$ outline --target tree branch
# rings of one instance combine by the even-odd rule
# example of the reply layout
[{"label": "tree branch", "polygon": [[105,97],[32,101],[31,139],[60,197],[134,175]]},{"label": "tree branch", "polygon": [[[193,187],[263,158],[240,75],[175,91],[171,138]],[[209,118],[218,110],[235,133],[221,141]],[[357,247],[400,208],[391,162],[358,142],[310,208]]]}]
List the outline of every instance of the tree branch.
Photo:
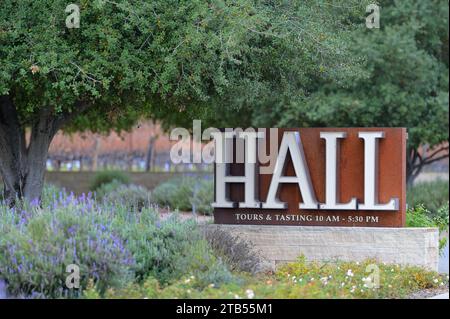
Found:
[{"label": "tree branch", "polygon": [[[445,146],[447,147],[442,147],[434,151],[434,152],[427,156],[427,158],[431,159],[438,154],[443,151],[447,151],[449,150],[449,146]],[[448,154],[447,155],[448,157]]]},{"label": "tree branch", "polygon": [[444,154],[446,155],[443,155],[439,157],[433,159],[425,160],[423,161],[423,165],[428,165],[435,162],[442,160],[449,157],[449,154]]}]

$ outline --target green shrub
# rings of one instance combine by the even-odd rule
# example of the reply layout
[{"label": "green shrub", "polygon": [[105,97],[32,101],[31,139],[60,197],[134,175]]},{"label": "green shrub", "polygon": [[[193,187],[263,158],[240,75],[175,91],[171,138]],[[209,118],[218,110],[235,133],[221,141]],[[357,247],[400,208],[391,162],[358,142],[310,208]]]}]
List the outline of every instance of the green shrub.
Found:
[{"label": "green shrub", "polygon": [[446,203],[438,209],[437,214],[437,215],[434,219],[436,223],[442,231],[443,230],[448,229],[449,225],[449,203],[447,200],[447,203]]},{"label": "green shrub", "polygon": [[407,227],[437,227],[436,223],[433,220],[430,216],[431,215],[429,211],[424,205],[420,204],[416,206],[408,209],[406,215],[406,223]]},{"label": "green shrub", "polygon": [[214,200],[214,182],[210,179],[202,179],[194,186],[194,190],[193,194],[191,198],[191,205],[193,211],[208,214],[212,214],[213,210],[211,205]]},{"label": "green shrub", "polygon": [[211,204],[214,199],[214,187],[213,182],[209,177],[189,176],[184,176],[184,177],[172,179],[161,184],[154,189],[152,193],[152,198],[154,202],[162,206],[168,206],[173,209],[177,209],[183,211],[192,211],[209,214],[212,213],[212,209]]},{"label": "green shrub", "polygon": [[97,200],[101,202],[107,194],[109,194],[113,192],[123,185],[125,185],[123,183],[117,180],[113,180],[112,182],[103,184],[99,187],[97,189],[95,192],[95,196]]},{"label": "green shrub", "polygon": [[449,208],[448,202],[440,208],[439,207],[437,214],[433,218],[429,210],[423,205],[421,204],[407,210],[406,217],[406,223],[407,227],[437,227],[444,236],[441,236],[439,243],[439,245],[441,252],[446,245],[448,240],[447,236],[449,235],[445,233],[449,226]]},{"label": "green shrub", "polygon": [[128,248],[132,253],[135,259],[133,270],[139,282],[150,276],[157,279],[161,284],[166,284],[188,274],[200,277],[205,276],[212,276],[212,269],[217,272],[221,269],[220,274],[216,275],[217,285],[221,279],[227,277],[229,273],[219,260],[213,256],[213,251],[202,237],[197,225],[193,220],[181,221],[176,214],[166,219],[160,220],[158,215],[150,210],[144,208],[141,212],[125,215],[121,218],[115,217],[115,227],[120,233],[122,238],[126,238]]},{"label": "green shrub", "polygon": [[194,286],[200,289],[212,284],[217,287],[234,281],[235,279],[231,272],[221,258],[216,256],[215,253],[210,246],[205,240],[198,240],[189,246],[184,257],[179,261],[178,270],[178,276],[172,278],[178,280],[183,277],[187,277],[194,281],[195,280]]},{"label": "green shrub", "polygon": [[116,181],[122,184],[129,184],[130,182],[130,178],[126,173],[118,171],[103,171],[95,174],[91,182],[91,183],[90,187],[91,191],[95,191],[101,187],[103,185],[108,184],[114,181]]},{"label": "green shrub", "polygon": [[154,202],[162,206],[168,206],[174,209],[178,209],[184,211],[191,210],[192,206],[190,200],[192,193],[191,185],[187,183],[187,179],[183,178],[175,178],[177,179],[172,179],[157,186],[152,192],[152,197]]},{"label": "green shrub", "polygon": [[215,255],[220,256],[228,266],[231,271],[254,273],[259,272],[262,259],[256,251],[252,249],[252,245],[248,242],[223,230],[206,228],[204,232],[205,237],[214,251]]},{"label": "green shrub", "polygon": [[127,246],[135,257],[136,263],[133,269],[138,280],[151,276],[164,283],[179,275],[179,262],[187,252],[188,247],[199,238],[196,235],[196,225],[188,222],[184,223],[177,220],[173,217],[166,220],[161,221],[156,213],[149,213],[149,210],[145,209],[139,213],[135,213],[134,216],[126,216],[126,220],[119,221],[117,218],[116,226],[122,237],[127,239]]},{"label": "green shrub", "polygon": [[420,204],[422,204],[427,208],[430,213],[430,217],[436,217],[439,209],[447,203],[449,198],[449,182],[442,180],[438,180],[430,182],[422,182],[414,185],[407,190],[407,202],[410,207],[414,207]]},{"label": "green shrub", "polygon": [[442,254],[444,249],[448,242],[449,217],[449,203],[447,202],[446,204],[441,207],[438,211],[438,216],[434,219],[437,225],[440,229],[441,230],[441,234],[439,244],[439,246]]},{"label": "green shrub", "polygon": [[98,198],[102,200],[106,203],[124,205],[128,207],[133,210],[134,209],[139,211],[146,207],[150,207],[150,192],[144,187],[136,185],[125,185],[121,184],[116,181],[111,182],[113,183],[106,184],[101,187],[97,193]]},{"label": "green shrub", "polygon": [[428,209],[423,205],[421,204],[407,210],[406,221],[407,227],[438,227],[441,231],[446,230],[449,226],[449,206],[448,202],[439,208],[437,212],[435,217],[431,217],[432,215]]}]

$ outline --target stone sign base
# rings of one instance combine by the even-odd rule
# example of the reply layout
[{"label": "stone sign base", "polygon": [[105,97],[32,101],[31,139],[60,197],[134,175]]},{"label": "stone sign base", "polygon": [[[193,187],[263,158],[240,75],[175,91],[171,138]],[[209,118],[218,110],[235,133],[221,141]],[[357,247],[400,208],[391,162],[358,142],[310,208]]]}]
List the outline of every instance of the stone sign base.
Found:
[{"label": "stone sign base", "polygon": [[236,225],[211,224],[205,227],[220,229],[249,242],[255,249],[259,251],[264,260],[263,269],[275,269],[278,264],[296,260],[300,255],[304,255],[308,261],[361,261],[368,258],[374,258],[381,262],[420,266],[437,272],[439,255],[439,231],[435,228],[385,228],[361,227],[281,226]]}]

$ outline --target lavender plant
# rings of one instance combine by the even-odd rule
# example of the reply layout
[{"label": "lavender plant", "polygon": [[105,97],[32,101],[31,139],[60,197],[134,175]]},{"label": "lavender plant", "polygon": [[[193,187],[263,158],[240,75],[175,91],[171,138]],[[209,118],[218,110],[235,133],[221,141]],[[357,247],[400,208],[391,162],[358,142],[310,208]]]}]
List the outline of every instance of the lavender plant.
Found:
[{"label": "lavender plant", "polygon": [[[130,268],[135,263],[132,255],[125,246],[125,241],[113,230],[113,222],[93,200],[90,196],[76,197],[72,194],[67,196],[61,192],[48,206],[41,207],[42,203],[31,203],[19,211],[2,205],[0,211],[0,277],[6,281],[10,293],[16,296],[33,297],[37,296],[54,297],[73,297],[78,295],[87,285],[89,279],[94,280],[98,288],[102,291],[111,286],[119,287],[124,281],[129,281],[132,275]],[[66,268],[70,264],[78,265],[80,269],[80,289],[68,289],[65,283],[67,275]]]}]

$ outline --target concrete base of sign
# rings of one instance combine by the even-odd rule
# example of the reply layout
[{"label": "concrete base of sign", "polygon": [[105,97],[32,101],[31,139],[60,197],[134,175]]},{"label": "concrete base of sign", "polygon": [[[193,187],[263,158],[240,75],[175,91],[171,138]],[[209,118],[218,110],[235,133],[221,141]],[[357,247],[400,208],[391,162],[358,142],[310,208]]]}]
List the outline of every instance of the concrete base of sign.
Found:
[{"label": "concrete base of sign", "polygon": [[212,229],[216,228],[231,234],[249,242],[260,254],[264,260],[263,269],[275,269],[278,264],[296,260],[301,254],[311,261],[361,261],[368,258],[373,258],[381,262],[418,266],[437,271],[439,255],[439,231],[435,228],[386,228],[362,227],[282,226],[236,225],[223,225],[214,224],[205,226]]}]

